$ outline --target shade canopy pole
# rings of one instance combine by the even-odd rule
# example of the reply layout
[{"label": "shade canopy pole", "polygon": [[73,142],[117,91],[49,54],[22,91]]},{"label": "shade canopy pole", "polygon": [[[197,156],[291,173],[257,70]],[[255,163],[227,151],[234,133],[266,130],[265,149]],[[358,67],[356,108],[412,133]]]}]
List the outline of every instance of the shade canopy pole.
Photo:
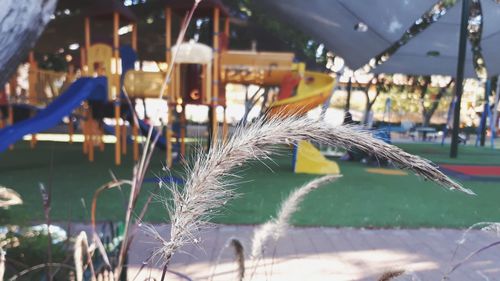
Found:
[{"label": "shade canopy pole", "polygon": [[492,91],[492,82],[491,78],[488,78],[485,85],[484,100],[484,107],[483,112],[480,123],[480,146],[484,147],[486,139],[487,121],[489,113],[489,96],[491,95]]},{"label": "shade canopy pole", "polygon": [[453,121],[452,136],[450,152],[450,157],[455,159],[458,155],[459,130],[460,122],[460,115],[461,101],[463,90],[464,71],[466,50],[466,43],[468,32],[468,22],[469,8],[470,0],[462,0],[462,6],[461,21],[460,30],[459,45],[455,89],[456,103],[454,109]]},{"label": "shade canopy pole", "polygon": [[495,140],[497,128],[498,111],[498,107],[500,96],[500,79],[498,76],[496,77],[495,98],[493,104],[492,117],[490,121],[491,133],[491,147],[495,149]]},{"label": "shade canopy pole", "polygon": [[116,138],[115,147],[115,164],[120,166],[121,162],[121,155],[122,151],[121,142],[122,141],[121,137],[122,129],[120,125],[121,112],[120,99],[120,87],[118,78],[119,60],[119,36],[118,32],[120,23],[120,16],[117,12],[113,12],[113,55],[115,67],[115,73],[112,74],[112,77],[107,78],[113,80],[114,89],[107,89],[114,91],[115,97],[114,105],[115,121],[115,134]]},{"label": "shade canopy pole", "polygon": [[352,78],[350,77],[348,81],[347,88],[347,92],[346,103],[344,109],[345,113],[346,112],[350,111],[350,102],[351,98],[352,84]]}]

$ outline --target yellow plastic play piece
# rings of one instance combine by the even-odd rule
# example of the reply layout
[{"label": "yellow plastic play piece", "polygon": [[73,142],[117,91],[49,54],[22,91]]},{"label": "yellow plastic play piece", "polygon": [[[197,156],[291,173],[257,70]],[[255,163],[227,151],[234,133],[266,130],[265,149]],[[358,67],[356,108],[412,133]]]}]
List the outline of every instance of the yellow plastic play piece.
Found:
[{"label": "yellow plastic play piece", "polygon": [[295,173],[318,174],[340,174],[340,169],[337,163],[329,160],[324,157],[318,149],[308,141],[300,141],[297,148],[296,155],[294,171]]},{"label": "yellow plastic play piece", "polygon": [[279,114],[283,116],[291,114],[297,115],[298,114],[304,114],[308,111],[324,103],[331,95],[334,86],[335,80],[334,78],[327,74],[316,72],[306,71],[299,85],[295,96],[274,102],[270,107],[270,114]]},{"label": "yellow plastic play piece", "polygon": [[113,51],[112,47],[106,44],[101,43],[97,43],[90,46],[90,47],[87,51],[87,65],[88,67],[86,75],[89,76],[104,76],[108,77],[108,95],[108,99],[114,99],[113,92],[116,95],[119,78],[115,71],[112,67]]}]

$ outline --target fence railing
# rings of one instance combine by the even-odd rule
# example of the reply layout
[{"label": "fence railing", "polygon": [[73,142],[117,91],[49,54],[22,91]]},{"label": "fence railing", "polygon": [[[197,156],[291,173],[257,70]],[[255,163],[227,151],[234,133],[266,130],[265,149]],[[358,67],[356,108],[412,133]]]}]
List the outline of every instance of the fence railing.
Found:
[{"label": "fence railing", "polygon": [[49,103],[60,95],[73,81],[75,77],[70,75],[66,72],[59,72],[47,70],[38,69],[34,69],[29,71],[29,103],[36,105],[45,105]]}]

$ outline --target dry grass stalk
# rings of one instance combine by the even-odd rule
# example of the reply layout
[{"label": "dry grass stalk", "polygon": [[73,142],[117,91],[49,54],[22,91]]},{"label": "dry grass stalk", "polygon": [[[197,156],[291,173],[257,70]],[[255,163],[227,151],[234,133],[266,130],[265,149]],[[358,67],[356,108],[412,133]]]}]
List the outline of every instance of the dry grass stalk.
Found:
[{"label": "dry grass stalk", "polygon": [[252,251],[251,253],[252,259],[260,258],[263,254],[265,250],[265,246],[270,237],[275,241],[284,235],[289,225],[290,218],[298,209],[300,204],[311,191],[316,189],[341,177],[340,175],[328,175],[318,178],[317,178],[298,188],[289,195],[287,199],[283,201],[276,217],[267,222],[257,229],[254,234],[252,240]]},{"label": "dry grass stalk", "polygon": [[494,232],[498,235],[500,234],[500,223],[496,222],[479,222],[472,225],[463,232],[460,240],[457,241],[458,246],[459,245],[463,244],[467,241],[467,237],[469,233],[473,230],[477,228],[479,228],[483,231]]},{"label": "dry grass stalk", "polygon": [[236,263],[238,267],[238,275],[237,280],[241,281],[244,279],[245,273],[245,265],[244,248],[242,244],[238,239],[234,238],[230,241],[230,246],[234,249],[235,259]]},{"label": "dry grass stalk", "polygon": [[97,277],[97,281],[113,281],[114,279],[114,277],[113,272],[106,270],[102,271],[104,272],[98,274]]},{"label": "dry grass stalk", "polygon": [[403,270],[392,270],[384,273],[379,277],[378,281],[387,281],[392,280],[404,274],[406,272]]},{"label": "dry grass stalk", "polygon": [[[133,178],[133,182],[125,217],[125,222],[124,237],[120,251],[118,263],[115,270],[116,279],[120,277],[127,252],[133,238],[130,234],[130,222],[135,205],[143,183],[146,172],[148,168],[157,142],[160,136],[160,133],[153,137],[153,126],[150,126],[140,160],[138,164],[134,169]],[[203,0],[195,0],[191,9],[184,19],[176,42],[178,46],[183,40],[193,15],[198,5]],[[173,67],[175,64],[179,47],[174,54],[167,70],[167,73],[159,93],[159,99],[162,99],[169,83],[170,83]],[[130,99],[124,90],[129,105],[134,113],[135,122],[137,122],[137,114],[131,104]],[[145,212],[147,209],[147,204],[142,211]]]},{"label": "dry grass stalk", "polygon": [[23,204],[22,198],[21,197],[17,192],[12,189],[0,186],[0,208],[6,208],[10,206]]},{"label": "dry grass stalk", "polygon": [[235,261],[237,266],[237,280],[243,280],[245,273],[245,264],[244,249],[243,245],[239,239],[235,238],[230,238],[225,244],[223,248],[220,251],[214,264],[212,271],[208,280],[212,281],[216,273],[216,269],[220,262],[223,254],[225,250],[229,247],[233,248],[235,257]]},{"label": "dry grass stalk", "polygon": [[112,173],[113,181],[107,183],[98,188],[94,193],[92,201],[91,210],[91,223],[93,235],[92,234],[94,244],[99,251],[106,265],[111,269],[111,265],[109,259],[104,246],[96,230],[96,217],[97,201],[100,195],[103,191],[118,187],[119,189],[123,185],[128,185],[132,186],[133,182],[128,180],[118,180]]},{"label": "dry grass stalk", "polygon": [[461,267],[468,262],[469,262],[469,260],[483,252],[492,248],[500,246],[500,241],[496,241],[492,243],[491,243],[476,250],[472,252],[463,259],[457,263],[445,274],[441,280],[450,280],[449,276],[459,268]]},{"label": "dry grass stalk", "polygon": [[27,280],[25,279],[20,279],[23,277],[34,271],[38,271],[45,268],[49,266],[56,268],[62,269],[66,269],[70,270],[69,274],[70,280],[74,280],[73,275],[71,275],[75,272],[75,268],[67,264],[63,263],[42,263],[44,264],[39,264],[25,269],[17,273],[8,279],[8,281],[15,281],[19,279],[23,280]]},{"label": "dry grass stalk", "polygon": [[5,268],[5,252],[1,247],[0,250],[0,281],[2,281],[4,280]]},{"label": "dry grass stalk", "polygon": [[51,219],[50,215],[51,209],[51,188],[46,189],[43,183],[39,183],[39,186],[41,194],[44,211],[45,218],[47,227],[47,235],[48,239],[47,246],[47,259],[49,266],[47,266],[47,272],[46,270],[47,280],[51,281],[52,279],[52,272],[50,264],[52,263],[52,240],[50,228],[51,228]]},{"label": "dry grass stalk", "polygon": [[274,151],[275,144],[293,144],[304,139],[339,147],[359,149],[390,160],[395,164],[402,168],[408,169],[425,179],[433,181],[444,187],[461,191],[470,194],[475,194],[449,178],[440,171],[430,162],[419,157],[407,153],[396,147],[374,138],[369,133],[350,126],[339,126],[335,127],[320,120],[311,120],[305,117],[292,116],[288,117],[277,116],[269,118],[261,118],[247,126],[236,128],[235,132],[227,142],[216,142],[207,154],[199,153],[192,166],[186,168],[188,176],[182,189],[174,185],[169,188],[173,195],[173,200],[164,202],[170,215],[172,225],[169,239],[163,238],[156,231],[151,231],[161,245],[155,254],[163,259],[164,264],[168,264],[173,254],[180,248],[187,244],[198,242],[197,233],[206,226],[209,219],[215,214],[217,209],[222,206],[234,195],[230,187],[234,185],[228,178],[233,170],[250,160],[260,160],[268,158]]},{"label": "dry grass stalk", "polygon": [[[73,254],[74,259],[76,276],[77,281],[83,281],[83,275],[86,265],[90,266],[91,274],[92,275],[91,280],[94,281],[96,280],[93,266],[91,258],[92,258],[92,250],[89,246],[87,236],[85,232],[81,231],[79,235],[76,238],[74,248],[74,256]],[[84,260],[85,255],[87,257],[85,261]]]},{"label": "dry grass stalk", "polygon": [[490,232],[494,232],[498,237],[500,234],[500,223],[496,222],[479,222],[472,225],[463,232],[462,235],[460,239],[456,241],[457,244],[455,249],[451,257],[451,261],[454,261],[456,256],[458,253],[461,246],[467,242],[468,234],[473,230],[478,228],[482,231]]}]

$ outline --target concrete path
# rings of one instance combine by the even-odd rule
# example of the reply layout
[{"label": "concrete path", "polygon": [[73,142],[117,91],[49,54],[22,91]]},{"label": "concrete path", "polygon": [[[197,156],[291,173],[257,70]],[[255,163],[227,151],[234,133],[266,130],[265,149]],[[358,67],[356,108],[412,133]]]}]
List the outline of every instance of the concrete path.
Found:
[{"label": "concrete path", "polygon": [[[496,241],[496,234],[482,231],[472,231],[467,240],[457,251],[457,242],[461,237],[464,230],[438,229],[391,229],[369,230],[361,229],[312,227],[314,228],[291,228],[286,235],[276,243],[267,245],[265,257],[255,267],[247,260],[246,276],[254,276],[250,280],[334,280],[338,281],[357,280],[375,280],[386,270],[403,269],[413,272],[414,276],[407,276],[397,280],[440,280],[445,272],[449,270],[451,265],[461,260],[473,251]],[[250,252],[252,235],[255,226],[217,226],[203,233],[200,245],[183,248],[184,253],[179,253],[174,256],[169,269],[181,274],[168,273],[167,280],[210,280],[211,275],[216,280],[236,280],[236,267],[232,248],[226,246],[229,239],[237,238],[243,243],[246,253]],[[481,253],[451,275],[449,280],[458,281],[489,280],[500,280],[500,249],[492,248]],[[129,257],[129,281],[133,278],[156,244],[148,235],[140,234],[132,245]],[[154,265],[153,268],[143,269],[135,280],[159,280],[161,273],[160,267]],[[156,227],[164,237],[168,237],[170,225],[164,225]],[[156,279],[147,279],[151,276]],[[190,278],[180,277],[184,275]]]}]

